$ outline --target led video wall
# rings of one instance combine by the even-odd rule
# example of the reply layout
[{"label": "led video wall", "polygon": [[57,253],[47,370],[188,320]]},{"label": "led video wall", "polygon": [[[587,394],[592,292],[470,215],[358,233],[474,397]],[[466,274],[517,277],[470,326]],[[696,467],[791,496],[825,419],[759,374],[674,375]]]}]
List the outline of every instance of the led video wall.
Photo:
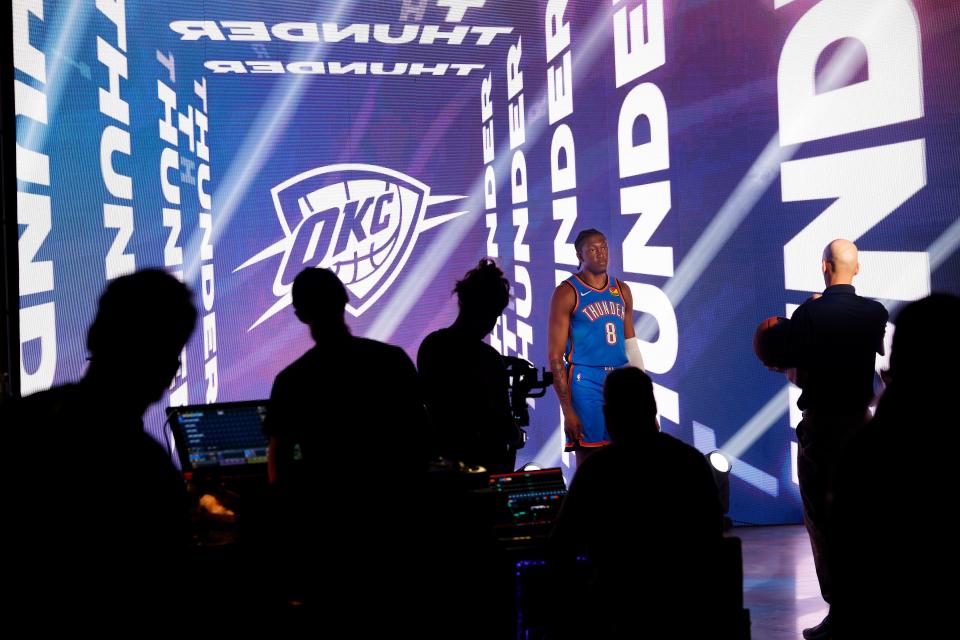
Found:
[{"label": "led video wall", "polygon": [[[798,522],[801,514],[794,467],[797,390],[755,361],[751,348],[752,330],[763,317],[786,314],[822,287],[820,251],[835,236],[858,242],[862,267],[855,286],[892,310],[935,289],[960,293],[960,59],[960,5],[929,1],[775,0],[595,1],[419,0],[343,2],[171,2],[13,0],[20,317],[21,388],[24,395],[81,377],[85,364],[85,332],[104,284],[122,274],[151,265],[177,274],[196,291],[201,320],[164,405],[265,398],[276,373],[313,344],[290,308],[290,283],[302,267],[334,268],[349,290],[348,321],[354,333],[402,345],[414,359],[422,338],[456,318],[453,284],[483,256],[495,257],[513,284],[512,301],[489,340],[498,350],[546,366],[547,312],[555,285],[579,268],[572,242],[578,231],[591,226],[606,232],[611,251],[610,271],[632,287],[637,328],[665,430],[705,451],[720,448],[733,457],[732,516],[746,523]],[[566,467],[557,401],[552,392],[535,403],[520,463]],[[147,421],[156,438],[165,437],[158,409]]]}]

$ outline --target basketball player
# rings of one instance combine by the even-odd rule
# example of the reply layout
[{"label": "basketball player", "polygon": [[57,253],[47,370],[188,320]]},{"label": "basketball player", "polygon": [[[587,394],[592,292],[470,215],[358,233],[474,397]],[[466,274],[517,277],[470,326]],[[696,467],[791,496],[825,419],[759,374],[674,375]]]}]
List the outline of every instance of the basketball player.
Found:
[{"label": "basketball player", "polygon": [[607,273],[608,249],[605,235],[593,228],[579,232],[574,245],[582,269],[556,287],[552,298],[549,322],[548,357],[563,415],[566,438],[565,450],[576,452],[578,466],[592,450],[610,443],[603,415],[603,385],[608,372],[628,364],[643,369],[643,363],[632,321],[632,297],[629,287]]}]

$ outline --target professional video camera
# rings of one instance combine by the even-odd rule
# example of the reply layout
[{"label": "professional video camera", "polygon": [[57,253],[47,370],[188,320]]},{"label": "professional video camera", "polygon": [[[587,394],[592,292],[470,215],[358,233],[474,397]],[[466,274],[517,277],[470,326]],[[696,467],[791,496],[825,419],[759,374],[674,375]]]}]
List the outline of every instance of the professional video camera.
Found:
[{"label": "professional video camera", "polygon": [[516,446],[517,450],[525,445],[527,437],[524,427],[529,425],[530,420],[527,402],[527,398],[539,398],[544,396],[548,387],[553,384],[553,374],[543,369],[543,379],[538,379],[538,370],[533,364],[526,360],[511,356],[505,356],[504,361],[507,369],[511,408],[514,420],[519,432],[519,441]]}]

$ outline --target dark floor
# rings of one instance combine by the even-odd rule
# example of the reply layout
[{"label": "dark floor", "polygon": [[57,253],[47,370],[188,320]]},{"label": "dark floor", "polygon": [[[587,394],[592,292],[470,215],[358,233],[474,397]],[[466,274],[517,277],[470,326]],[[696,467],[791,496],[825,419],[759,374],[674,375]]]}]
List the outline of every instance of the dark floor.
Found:
[{"label": "dark floor", "polygon": [[741,538],[742,544],[744,582],[744,607],[750,610],[752,640],[798,640],[803,628],[814,626],[826,615],[827,606],[820,596],[809,540],[805,528],[801,525],[789,526],[747,527],[734,529],[732,534]]}]

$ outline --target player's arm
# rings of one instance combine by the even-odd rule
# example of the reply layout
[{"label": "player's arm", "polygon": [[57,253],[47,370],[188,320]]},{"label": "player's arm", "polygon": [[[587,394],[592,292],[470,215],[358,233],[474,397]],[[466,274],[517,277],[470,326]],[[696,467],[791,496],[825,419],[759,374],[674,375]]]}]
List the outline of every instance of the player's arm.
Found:
[{"label": "player's arm", "polygon": [[554,385],[564,417],[564,426],[568,436],[573,442],[582,437],[582,425],[572,405],[572,400],[564,363],[564,353],[570,329],[571,316],[576,306],[576,293],[570,284],[561,283],[555,290],[552,298],[548,324],[548,356],[549,364],[554,380]]},{"label": "player's arm", "polygon": [[626,283],[621,281],[621,294],[623,298],[625,307],[624,328],[625,349],[629,365],[645,370],[643,359],[639,346],[639,340],[636,336],[633,320],[633,306],[632,293],[629,287]]}]

